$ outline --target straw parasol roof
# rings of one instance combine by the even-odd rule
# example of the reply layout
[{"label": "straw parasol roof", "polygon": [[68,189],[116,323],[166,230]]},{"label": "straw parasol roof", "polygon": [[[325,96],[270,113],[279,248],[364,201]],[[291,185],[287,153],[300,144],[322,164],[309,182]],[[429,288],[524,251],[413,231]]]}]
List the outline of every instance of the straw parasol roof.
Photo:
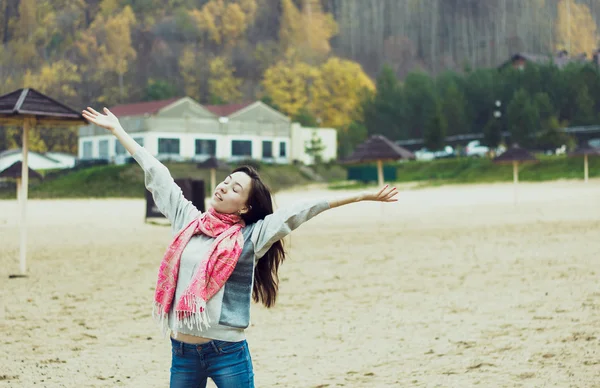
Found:
[{"label": "straw parasol roof", "polygon": [[599,156],[600,154],[600,148],[593,147],[591,146],[587,143],[583,144],[578,147],[573,151],[568,154],[568,156],[581,156],[588,155]]},{"label": "straw parasol roof", "polygon": [[383,161],[393,161],[403,159],[414,160],[416,155],[402,147],[395,144],[382,135],[373,135],[363,143],[357,146],[353,154],[347,158],[340,161],[343,164],[359,164],[364,163],[377,162],[378,185],[382,186],[384,181],[383,174]]},{"label": "straw parasol roof", "polygon": [[493,159],[493,162],[499,164],[511,164],[514,162],[522,163],[527,162],[537,162],[538,160],[534,155],[527,150],[516,145],[515,145],[500,155]]},{"label": "straw parasol roof", "polygon": [[347,158],[340,161],[345,164],[356,164],[373,162],[378,161],[390,161],[394,160],[407,159],[411,160],[415,159],[415,155],[406,149],[394,143],[382,135],[373,135],[363,143],[357,146],[353,154]]},{"label": "straw parasol roof", "polygon": [[[0,178],[5,178],[20,179],[22,172],[22,161],[17,161],[2,171],[0,173]],[[36,171],[28,167],[28,172],[29,178],[42,179],[42,176]]]}]

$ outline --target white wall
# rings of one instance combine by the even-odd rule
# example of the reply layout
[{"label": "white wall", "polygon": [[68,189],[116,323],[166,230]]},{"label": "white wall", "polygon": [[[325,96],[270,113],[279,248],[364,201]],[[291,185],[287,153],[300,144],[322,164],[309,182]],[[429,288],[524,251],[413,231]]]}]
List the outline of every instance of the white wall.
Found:
[{"label": "white wall", "polygon": [[[337,158],[337,130],[328,128],[305,128],[296,123],[292,123],[291,128],[291,137],[262,135],[253,135],[217,133],[179,132],[164,131],[160,132],[136,132],[131,134],[134,139],[143,139],[143,146],[153,155],[158,156],[158,138],[165,138],[179,139],[180,151],[178,159],[183,160],[195,159],[195,139],[216,140],[216,155],[217,159],[232,160],[232,140],[250,140],[252,144],[252,159],[262,160],[262,142],[268,140],[273,142],[273,158],[266,161],[283,164],[298,160],[305,164],[312,164],[312,159],[305,153],[305,146],[310,140],[314,130],[321,139],[325,147],[322,156],[325,162]],[[83,159],[83,142],[92,141],[92,159],[99,159],[99,141],[108,139],[108,156],[110,162],[122,163],[128,154],[116,157],[115,150],[116,138],[112,134],[105,135],[79,137],[78,157]],[[286,157],[280,157],[280,145],[283,141],[286,145]]]},{"label": "white wall", "polygon": [[299,161],[308,165],[313,163],[312,159],[305,151],[306,144],[309,144],[314,132],[321,140],[325,148],[324,149],[321,155],[324,162],[337,159],[337,130],[330,128],[315,128],[303,127],[297,123],[293,123],[291,141],[292,145],[291,156],[291,161]]},{"label": "white wall", "polygon": [[[98,136],[92,136],[80,137],[78,140],[78,153],[77,157],[80,159],[84,159],[84,143],[91,142],[92,146],[92,155],[87,159],[97,159],[100,157],[99,146],[101,140],[108,140],[108,157],[110,162],[115,162],[116,152],[116,143],[118,140],[112,135],[100,135]],[[143,145],[146,146],[146,138],[148,137],[148,133],[133,133],[132,136],[136,141],[142,140]],[[154,145],[154,149],[152,149],[153,144],[148,144],[154,155],[157,151],[157,145]],[[126,151],[125,154],[119,156],[123,159],[130,156]]]}]

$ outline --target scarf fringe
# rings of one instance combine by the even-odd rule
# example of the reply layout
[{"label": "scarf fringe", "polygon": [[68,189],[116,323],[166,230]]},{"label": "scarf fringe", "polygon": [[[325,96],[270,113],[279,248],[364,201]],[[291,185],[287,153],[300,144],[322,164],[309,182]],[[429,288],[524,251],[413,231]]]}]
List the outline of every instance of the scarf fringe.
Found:
[{"label": "scarf fringe", "polygon": [[[170,330],[174,334],[175,338],[180,328],[186,327],[190,330],[197,328],[201,331],[205,330],[211,327],[210,322],[211,322],[206,309],[206,303],[203,299],[195,297],[194,295],[184,295],[183,297],[187,306],[191,306],[191,311],[176,309],[174,313],[175,317],[175,323],[174,328]],[[164,311],[163,305],[157,302],[154,302],[153,307],[152,316],[158,325],[164,338],[169,330],[169,324],[168,313]]]}]

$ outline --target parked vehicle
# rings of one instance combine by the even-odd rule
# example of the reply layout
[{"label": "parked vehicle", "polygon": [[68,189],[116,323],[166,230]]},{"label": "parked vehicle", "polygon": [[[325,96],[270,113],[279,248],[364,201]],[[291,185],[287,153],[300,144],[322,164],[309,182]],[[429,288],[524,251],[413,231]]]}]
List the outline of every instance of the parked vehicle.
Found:
[{"label": "parked vehicle", "polygon": [[476,140],[469,142],[465,148],[465,152],[466,156],[471,157],[484,157],[489,153],[490,149],[486,146],[482,145],[479,140]]},{"label": "parked vehicle", "polygon": [[437,151],[432,151],[426,148],[423,148],[414,152],[416,160],[426,161],[435,159],[455,157],[456,155],[453,148],[450,146],[446,146],[443,150]]}]

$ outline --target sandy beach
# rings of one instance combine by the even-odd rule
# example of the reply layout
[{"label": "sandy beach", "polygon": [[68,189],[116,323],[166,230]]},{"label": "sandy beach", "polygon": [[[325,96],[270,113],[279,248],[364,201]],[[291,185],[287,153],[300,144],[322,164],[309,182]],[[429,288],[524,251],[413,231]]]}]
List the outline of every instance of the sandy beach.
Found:
[{"label": "sandy beach", "polygon": [[[252,308],[252,323],[247,332],[258,387],[600,387],[600,180],[520,184],[518,204],[513,203],[513,184],[449,186],[402,191],[396,204],[361,203],[327,211],[299,228],[287,239],[289,255],[280,272],[281,282],[277,307],[269,310],[254,304]],[[28,278],[9,279],[9,274],[18,273],[19,211],[16,201],[0,201],[0,387],[168,387],[171,351],[169,340],[162,337],[150,316],[156,271],[171,235],[168,227],[144,223],[144,200],[111,199],[107,200],[30,200],[28,210]],[[318,189],[281,192],[275,197],[278,207],[307,198],[344,196],[344,192]]]}]

